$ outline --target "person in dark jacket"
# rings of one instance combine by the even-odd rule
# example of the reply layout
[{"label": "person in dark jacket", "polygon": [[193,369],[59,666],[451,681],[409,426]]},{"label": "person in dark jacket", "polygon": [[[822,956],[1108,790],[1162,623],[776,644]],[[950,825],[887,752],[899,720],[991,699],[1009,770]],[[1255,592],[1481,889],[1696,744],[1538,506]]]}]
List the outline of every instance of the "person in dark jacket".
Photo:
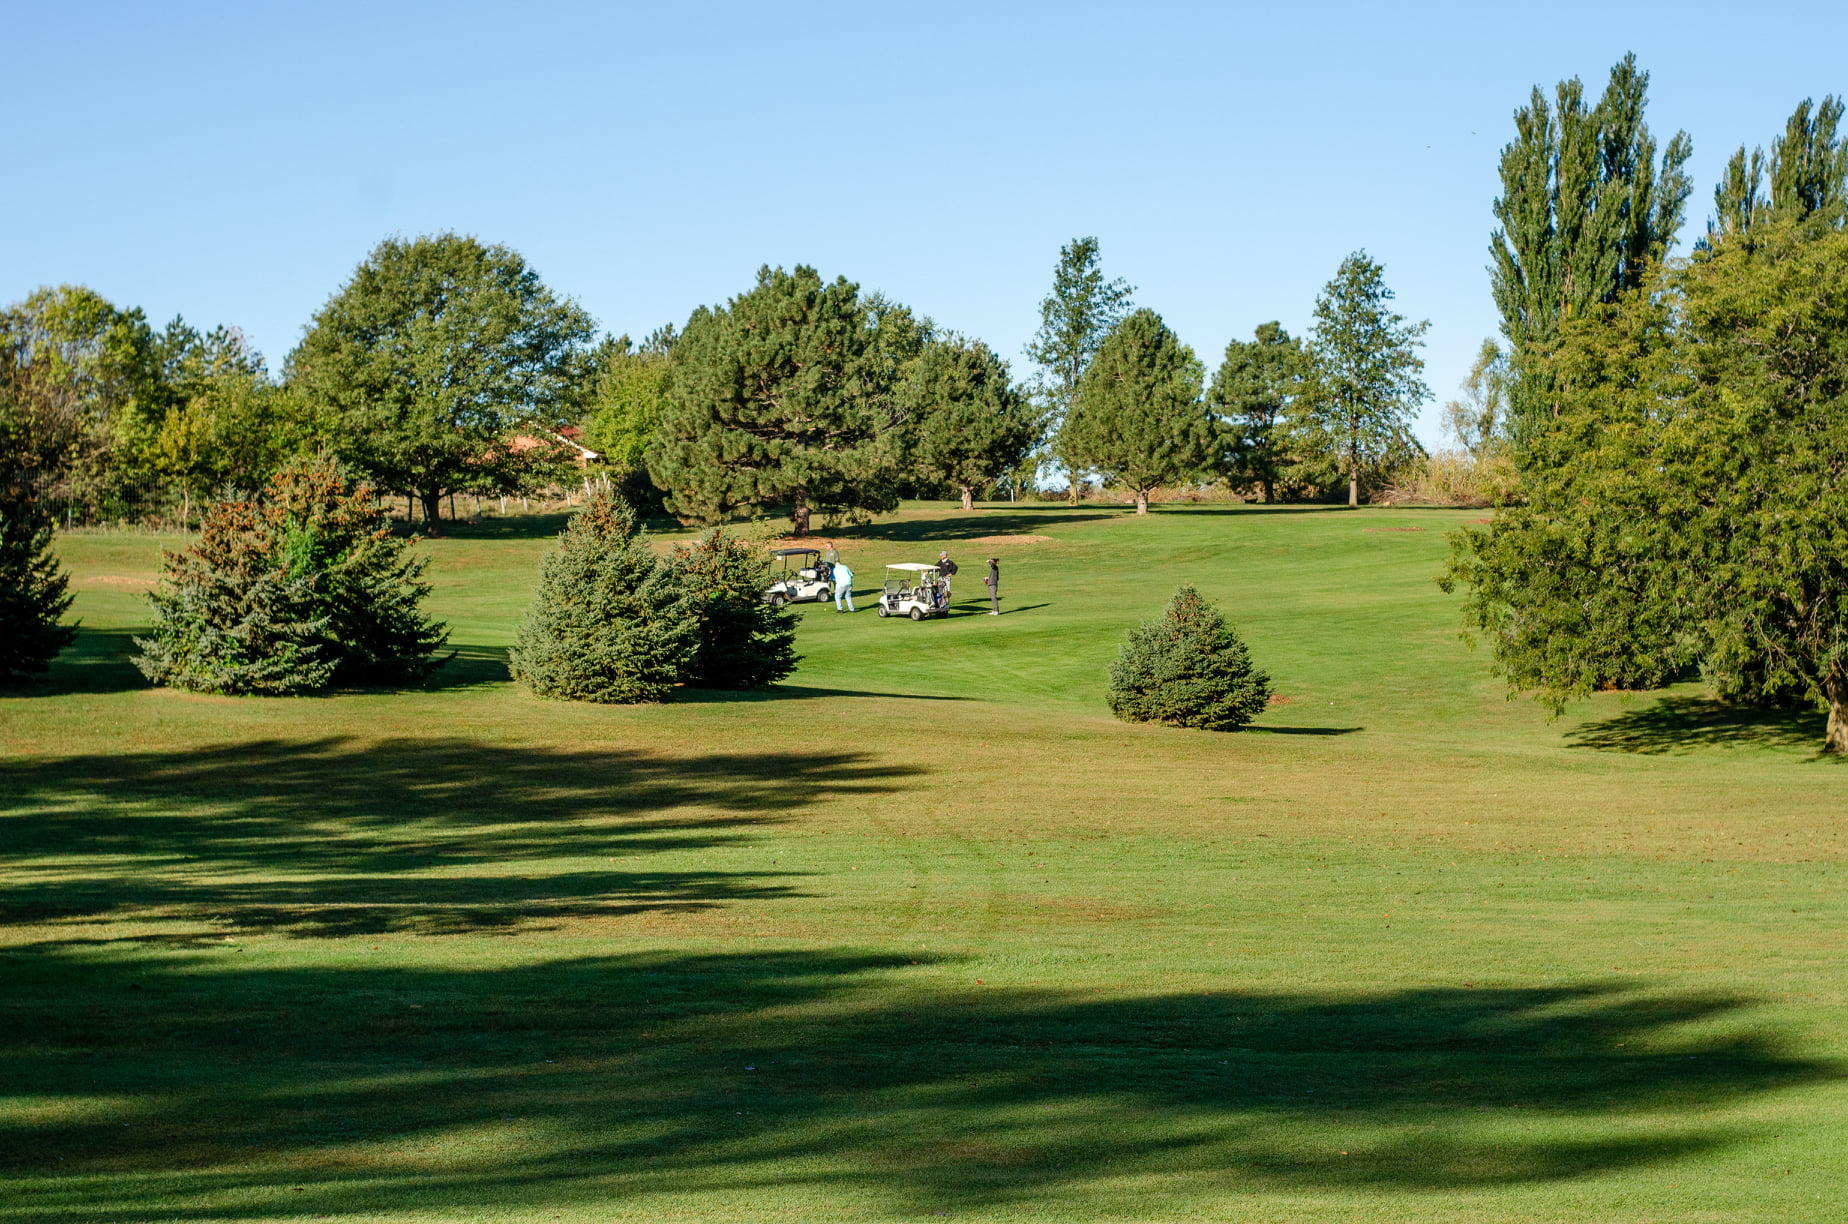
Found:
[{"label": "person in dark jacket", "polygon": [[999,565],[998,558],[992,557],[987,559],[988,573],[984,580],[990,591],[991,603],[991,615],[999,616]]},{"label": "person in dark jacket", "polygon": [[948,558],[947,551],[940,551],[938,569],[942,582],[943,603],[947,607],[951,593],[952,584],[951,580],[958,571],[956,563]]}]

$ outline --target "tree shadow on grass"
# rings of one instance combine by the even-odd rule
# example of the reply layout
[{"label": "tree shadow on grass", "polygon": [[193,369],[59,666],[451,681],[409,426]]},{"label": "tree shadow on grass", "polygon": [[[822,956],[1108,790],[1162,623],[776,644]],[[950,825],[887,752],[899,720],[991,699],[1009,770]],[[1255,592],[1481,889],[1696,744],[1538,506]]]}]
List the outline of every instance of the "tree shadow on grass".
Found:
[{"label": "tree shadow on grass", "polygon": [[0,697],[54,696],[72,694],[101,694],[148,688],[148,682],[131,660],[139,650],[132,639],[148,630],[97,630],[79,624],[72,644],[58,654],[44,675],[0,685]]},{"label": "tree shadow on grass", "polygon": [[915,771],[840,753],[661,755],[635,751],[561,751],[448,739],[370,741],[330,739],[239,743],[179,752],[131,752],[9,762],[0,779],[0,854],[12,870],[0,891],[0,922],[52,926],[133,919],[156,939],[164,927],[187,939],[204,923],[308,937],[391,931],[513,930],[536,922],[661,910],[690,911],[798,895],[799,873],[654,867],[647,857],[663,852],[742,846],[751,832],[830,795],[885,795]]},{"label": "tree shadow on grass", "polygon": [[1565,737],[1571,747],[1642,754],[1664,754],[1719,747],[1805,747],[1820,750],[1826,725],[1826,714],[1812,709],[1763,709],[1724,703],[1708,697],[1661,696],[1648,704],[1568,730]]},{"label": "tree shadow on grass", "polygon": [[891,691],[870,691],[786,684],[779,683],[765,688],[746,690],[707,689],[685,688],[677,691],[676,702],[710,704],[744,702],[788,701],[843,697],[948,702],[974,700],[968,697],[930,693]]},{"label": "tree shadow on grass", "polygon": [[1226,991],[1120,998],[975,982],[924,955],[825,951],[605,956],[454,968],[403,941],[390,958],[263,968],[234,946],[123,956],[41,944],[0,953],[9,995],[0,1007],[0,1089],[31,1107],[0,1114],[0,1165],[13,1173],[8,1218],[38,1224],[92,1219],[301,1218],[311,1214],[647,1209],[644,1194],[729,1208],[791,1196],[820,1218],[829,1193],[908,1215],[1024,1204],[1069,1216],[1146,1215],[1149,1178],[1197,1209],[1254,1190],[1448,1191],[1538,1184],[1702,1157],[1753,1137],[1702,1116],[1781,1089],[1841,1080],[1844,1071],[1749,1021],[1739,995],[1642,993],[1632,984],[1318,994]]},{"label": "tree shadow on grass", "polygon": [[1097,521],[1120,517],[1122,512],[1089,510],[1069,511],[1061,507],[1050,507],[1045,510],[987,510],[965,513],[958,510],[946,510],[942,518],[915,518],[833,529],[818,529],[812,533],[818,538],[835,538],[865,543],[896,543],[946,545],[997,535],[1040,534],[1060,526]]},{"label": "tree shadow on grass", "polygon": [[1241,729],[1245,731],[1291,736],[1338,736],[1352,734],[1363,731],[1365,727],[1320,727],[1265,725],[1253,723]]}]

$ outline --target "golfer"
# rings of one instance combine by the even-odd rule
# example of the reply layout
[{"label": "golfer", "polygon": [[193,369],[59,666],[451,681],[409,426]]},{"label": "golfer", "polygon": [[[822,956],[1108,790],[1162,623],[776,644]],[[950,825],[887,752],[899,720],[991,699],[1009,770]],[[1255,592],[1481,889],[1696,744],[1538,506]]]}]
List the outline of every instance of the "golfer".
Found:
[{"label": "golfer", "polygon": [[947,551],[940,551],[938,569],[942,579],[942,586],[945,604],[947,605],[952,585],[951,580],[958,571],[956,563],[949,559]]},{"label": "golfer", "polygon": [[991,601],[991,615],[999,616],[999,565],[998,558],[992,557],[987,559],[988,573],[984,580],[990,591]]},{"label": "golfer", "polygon": [[[836,611],[854,612],[852,597],[853,573],[846,562],[837,560],[833,564],[833,569]],[[843,610],[841,605],[844,598],[846,606]]]}]

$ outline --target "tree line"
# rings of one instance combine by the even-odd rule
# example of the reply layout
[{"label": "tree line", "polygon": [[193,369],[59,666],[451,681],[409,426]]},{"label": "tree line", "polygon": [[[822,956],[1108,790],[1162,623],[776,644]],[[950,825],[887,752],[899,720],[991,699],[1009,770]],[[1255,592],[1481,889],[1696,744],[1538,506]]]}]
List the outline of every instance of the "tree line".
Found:
[{"label": "tree line", "polygon": [[1464,422],[1498,439],[1518,475],[1488,527],[1456,533],[1445,585],[1464,587],[1467,632],[1487,644],[1512,690],[1531,691],[1554,708],[1593,691],[1652,688],[1701,677],[1718,700],[1737,704],[1826,708],[1825,752],[1848,752],[1848,189],[1848,145],[1840,138],[1841,100],[1801,101],[1769,150],[1738,148],[1714,190],[1707,226],[1686,257],[1671,256],[1692,188],[1684,168],[1692,143],[1680,132],[1659,148],[1645,121],[1648,75],[1626,56],[1594,104],[1575,77],[1515,112],[1516,137],[1502,151],[1490,274],[1508,348],[1484,397],[1491,419]]}]

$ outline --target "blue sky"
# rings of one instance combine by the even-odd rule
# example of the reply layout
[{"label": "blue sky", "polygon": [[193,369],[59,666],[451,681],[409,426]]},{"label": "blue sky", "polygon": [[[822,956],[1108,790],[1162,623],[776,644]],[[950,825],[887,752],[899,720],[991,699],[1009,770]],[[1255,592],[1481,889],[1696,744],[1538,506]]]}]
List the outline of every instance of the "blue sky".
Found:
[{"label": "blue sky", "polygon": [[747,288],[759,264],[805,262],[887,293],[1013,358],[1017,374],[1062,241],[1097,234],[1108,273],[1123,276],[1214,367],[1227,340],[1272,317],[1304,330],[1317,292],[1347,252],[1363,247],[1383,263],[1405,314],[1431,320],[1425,440],[1494,318],[1485,269],[1498,152],[1531,85],[1579,74],[1595,97],[1612,63],[1630,49],[1651,74],[1650,123],[1662,142],[1679,127],[1694,137],[1689,238],[1700,229],[1723,160],[1739,143],[1768,144],[1797,100],[1848,91],[1848,6],[1830,5],[833,5],[640,7],[556,5],[6,5],[8,151],[0,203],[0,300],[13,301],[43,283],[82,282],[154,319],[238,324],[278,366],[308,318],[382,236],[454,229],[513,246],[613,332],[641,333]]}]

